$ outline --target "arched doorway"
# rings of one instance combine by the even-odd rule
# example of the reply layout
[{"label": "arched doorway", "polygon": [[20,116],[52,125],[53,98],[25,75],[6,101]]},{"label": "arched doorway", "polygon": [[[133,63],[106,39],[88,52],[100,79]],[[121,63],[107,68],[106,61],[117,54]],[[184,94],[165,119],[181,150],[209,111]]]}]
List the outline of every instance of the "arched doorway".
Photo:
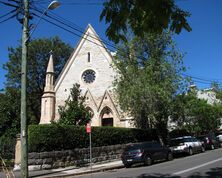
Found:
[{"label": "arched doorway", "polygon": [[105,106],[101,112],[101,126],[113,126],[113,115],[112,110],[108,107],[106,105],[106,108]]}]

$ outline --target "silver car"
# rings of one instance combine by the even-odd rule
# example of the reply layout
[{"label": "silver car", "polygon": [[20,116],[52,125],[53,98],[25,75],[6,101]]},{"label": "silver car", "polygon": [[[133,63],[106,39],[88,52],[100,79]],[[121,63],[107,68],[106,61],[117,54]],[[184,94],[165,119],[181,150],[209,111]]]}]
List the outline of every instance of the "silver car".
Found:
[{"label": "silver car", "polygon": [[178,137],[170,140],[169,144],[170,148],[173,153],[174,154],[181,153],[185,153],[189,155],[200,152],[204,152],[205,150],[205,149],[202,143],[194,137],[190,136],[184,136],[182,137]]}]

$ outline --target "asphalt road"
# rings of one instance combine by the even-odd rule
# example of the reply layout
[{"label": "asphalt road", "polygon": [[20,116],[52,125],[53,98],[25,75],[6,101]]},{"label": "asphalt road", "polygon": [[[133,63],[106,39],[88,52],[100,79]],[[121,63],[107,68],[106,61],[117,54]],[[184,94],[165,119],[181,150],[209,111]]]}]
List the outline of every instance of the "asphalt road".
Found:
[{"label": "asphalt road", "polygon": [[222,148],[221,148],[190,156],[177,158],[172,161],[159,163],[149,166],[138,166],[130,168],[126,168],[118,169],[110,171],[91,174],[86,175],[76,176],[74,177],[85,178],[155,178],[159,177],[166,178],[204,178],[202,177],[211,178],[222,178]]}]

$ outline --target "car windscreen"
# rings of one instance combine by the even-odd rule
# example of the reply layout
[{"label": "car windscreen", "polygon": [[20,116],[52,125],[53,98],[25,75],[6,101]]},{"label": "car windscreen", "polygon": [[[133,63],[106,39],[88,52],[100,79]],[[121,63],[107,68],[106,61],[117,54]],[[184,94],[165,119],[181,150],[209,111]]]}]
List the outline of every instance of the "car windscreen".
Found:
[{"label": "car windscreen", "polygon": [[137,144],[133,145],[130,145],[125,148],[125,151],[130,151],[134,150],[141,149],[142,145],[141,147],[141,144]]},{"label": "car windscreen", "polygon": [[153,147],[157,147],[158,143],[154,142],[142,142],[144,143],[136,144],[129,145],[123,150],[126,151],[130,151],[140,149],[150,148]]},{"label": "car windscreen", "polygon": [[200,136],[196,138],[200,140],[202,141],[206,139],[206,137],[204,136]]}]

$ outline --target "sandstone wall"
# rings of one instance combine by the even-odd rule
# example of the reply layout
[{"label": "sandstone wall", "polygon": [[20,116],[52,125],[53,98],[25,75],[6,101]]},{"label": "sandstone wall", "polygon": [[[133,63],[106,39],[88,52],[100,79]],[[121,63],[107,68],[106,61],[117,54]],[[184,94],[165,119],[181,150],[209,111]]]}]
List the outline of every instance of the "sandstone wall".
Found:
[{"label": "sandstone wall", "polygon": [[[75,166],[82,166],[88,164],[89,164],[90,160],[89,159],[90,155],[89,154],[89,148],[85,148],[83,149],[66,150],[62,151],[43,152],[39,153],[29,153],[29,158],[28,162],[29,166],[29,169],[34,170],[46,169],[50,169],[62,167]],[[92,148],[92,161],[93,163],[100,162],[105,162],[117,159],[120,159],[122,152],[126,145],[112,145],[114,146],[110,146],[96,147]]]}]

